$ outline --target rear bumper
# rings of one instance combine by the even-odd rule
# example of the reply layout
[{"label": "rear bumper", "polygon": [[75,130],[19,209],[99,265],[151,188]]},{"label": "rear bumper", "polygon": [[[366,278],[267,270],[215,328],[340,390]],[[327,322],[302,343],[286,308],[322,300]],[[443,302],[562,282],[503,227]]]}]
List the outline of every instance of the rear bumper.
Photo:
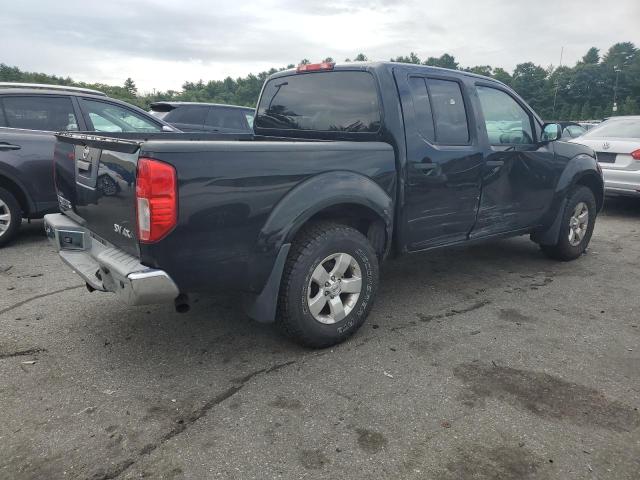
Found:
[{"label": "rear bumper", "polygon": [[608,194],[623,195],[640,196],[640,170],[637,171],[609,169],[603,168],[603,172],[605,184],[605,193]]},{"label": "rear bumper", "polygon": [[142,265],[137,258],[96,238],[90,234],[89,230],[62,214],[49,214],[44,217],[45,230],[50,241],[56,249],[63,261],[73,269],[92,289],[116,293],[121,300],[131,305],[138,305],[173,302],[180,293],[177,286],[166,272]]}]

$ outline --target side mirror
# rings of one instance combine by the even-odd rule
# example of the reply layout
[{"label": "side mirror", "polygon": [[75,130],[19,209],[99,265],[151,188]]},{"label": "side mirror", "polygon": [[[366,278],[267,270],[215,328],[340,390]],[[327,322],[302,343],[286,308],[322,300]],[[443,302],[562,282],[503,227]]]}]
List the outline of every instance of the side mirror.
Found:
[{"label": "side mirror", "polygon": [[561,138],[562,134],[562,128],[560,124],[554,123],[549,123],[544,125],[543,126],[541,141],[544,142],[549,142],[557,140]]},{"label": "side mirror", "polygon": [[162,132],[175,132],[177,131],[173,128],[167,125],[163,125],[162,128]]}]

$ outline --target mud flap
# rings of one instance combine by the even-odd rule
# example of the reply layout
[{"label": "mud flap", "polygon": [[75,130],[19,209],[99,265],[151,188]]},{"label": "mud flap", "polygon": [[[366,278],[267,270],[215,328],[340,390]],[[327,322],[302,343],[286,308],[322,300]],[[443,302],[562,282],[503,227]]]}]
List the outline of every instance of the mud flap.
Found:
[{"label": "mud flap", "polygon": [[291,244],[282,245],[274,263],[272,270],[261,293],[256,296],[247,297],[245,303],[245,311],[249,317],[261,323],[271,323],[275,321],[276,310],[281,279],[285,264]]},{"label": "mud flap", "polygon": [[565,197],[561,202],[557,211],[554,221],[548,229],[534,232],[530,237],[532,241],[541,245],[554,245],[558,242],[562,220],[565,211],[567,200]]}]

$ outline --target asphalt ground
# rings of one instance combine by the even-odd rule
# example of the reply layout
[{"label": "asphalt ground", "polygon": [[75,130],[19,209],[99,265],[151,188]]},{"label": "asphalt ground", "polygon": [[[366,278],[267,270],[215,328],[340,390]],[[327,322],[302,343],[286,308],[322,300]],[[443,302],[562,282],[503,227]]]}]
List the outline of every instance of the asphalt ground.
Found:
[{"label": "asphalt ground", "polygon": [[640,467],[640,200],[612,199],[599,218],[589,252],[575,262],[561,263],[547,259],[526,237],[403,258],[384,264],[378,300],[366,324],[350,341],[329,350],[306,350],[285,340],[271,326],[254,323],[243,314],[240,297],[198,296],[190,314],[177,314],[168,306],[126,308],[109,294],[87,292],[79,278],[63,265],[42,234],[42,221],[25,225],[17,241],[0,251],[0,479],[117,478],[334,479],[639,479]]}]

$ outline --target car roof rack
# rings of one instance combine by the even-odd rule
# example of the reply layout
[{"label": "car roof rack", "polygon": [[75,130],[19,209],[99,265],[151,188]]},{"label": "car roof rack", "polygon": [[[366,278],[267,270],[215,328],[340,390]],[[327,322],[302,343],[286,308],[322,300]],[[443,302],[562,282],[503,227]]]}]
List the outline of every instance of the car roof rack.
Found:
[{"label": "car roof rack", "polygon": [[95,95],[103,96],[107,96],[107,94],[103,92],[96,90],[87,88],[68,86],[65,85],[49,84],[25,83],[15,82],[0,82],[0,88],[25,88],[42,89],[66,91],[81,93],[85,93]]}]

